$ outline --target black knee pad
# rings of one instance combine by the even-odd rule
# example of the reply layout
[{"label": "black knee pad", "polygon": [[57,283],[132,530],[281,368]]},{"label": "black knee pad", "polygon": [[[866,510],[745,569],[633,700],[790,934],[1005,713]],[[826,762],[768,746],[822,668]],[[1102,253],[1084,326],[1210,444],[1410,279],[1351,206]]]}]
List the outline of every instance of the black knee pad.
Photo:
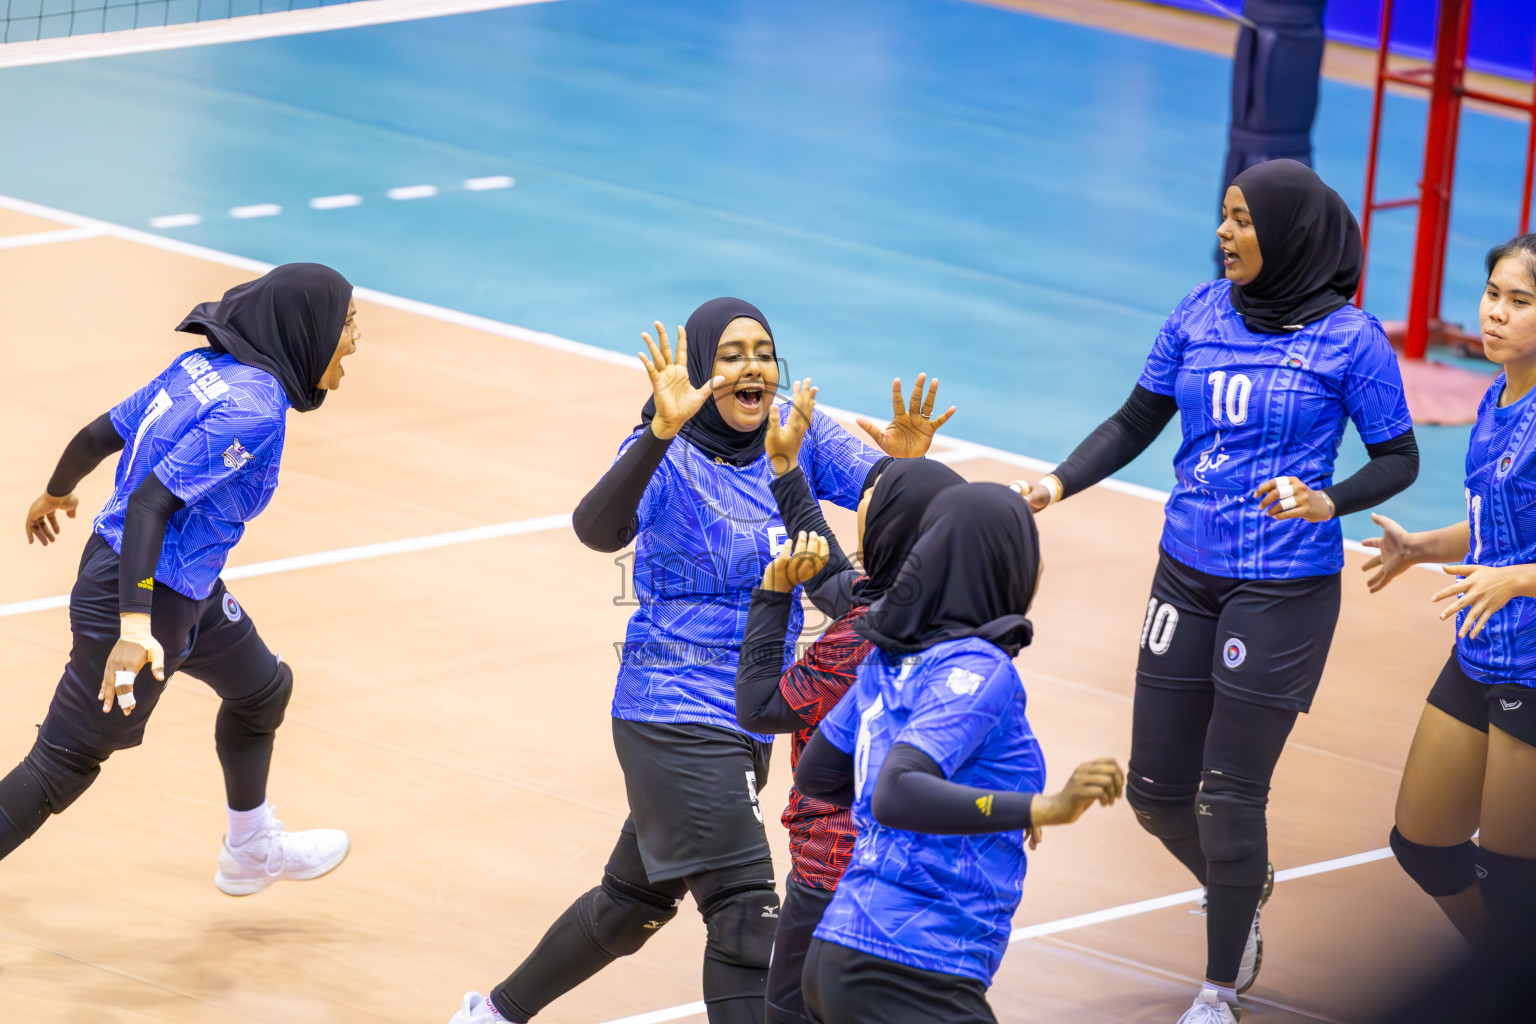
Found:
[{"label": "black knee pad", "polygon": [[611,957],[626,956],[637,952],[650,937],[678,913],[677,901],[664,895],[622,880],[611,874],[605,874],[601,885],[587,892],[580,900],[581,920],[592,942]]},{"label": "black knee pad", "polygon": [[1390,834],[1389,845],[1399,864],[1408,876],[1432,897],[1446,897],[1462,892],[1477,882],[1477,845],[1470,840],[1451,847],[1426,846],[1410,841],[1394,826]]},{"label": "black knee pad", "polygon": [[272,733],[281,725],[292,694],[293,672],[287,664],[279,660],[273,677],[263,688],[248,696],[237,700],[225,699],[221,705],[220,724],[225,724],[228,718],[238,723],[239,732],[244,735],[259,736]]},{"label": "black knee pad", "polygon": [[1159,839],[1173,841],[1192,838],[1197,835],[1196,806],[1197,786],[1176,786],[1156,783],[1130,771],[1127,775],[1126,796],[1141,826],[1148,832]]},{"label": "black knee pad", "polygon": [[76,800],[99,776],[102,759],[86,753],[62,747],[39,738],[21,763],[36,776],[52,813],[59,814]]},{"label": "black knee pad", "polygon": [[723,887],[699,907],[707,930],[706,955],[733,965],[766,970],[770,963],[774,938],[779,916],[780,900],[771,878],[738,882]]},{"label": "black knee pad", "polygon": [[1202,850],[1209,863],[1209,883],[1239,886],[1260,885],[1266,883],[1268,872],[1267,827],[1265,816],[1268,792],[1268,785],[1217,772],[1205,772],[1196,803],[1196,817]]}]

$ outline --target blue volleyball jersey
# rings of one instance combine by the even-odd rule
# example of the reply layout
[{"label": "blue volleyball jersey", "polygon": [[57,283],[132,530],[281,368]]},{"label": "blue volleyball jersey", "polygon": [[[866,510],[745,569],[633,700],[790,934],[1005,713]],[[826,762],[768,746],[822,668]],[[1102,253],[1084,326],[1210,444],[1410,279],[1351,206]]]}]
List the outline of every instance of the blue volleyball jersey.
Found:
[{"label": "blue volleyball jersey", "polygon": [[998,647],[975,637],[939,643],[918,655],[903,658],[875,648],[860,668],[854,685],[818,728],[827,741],[855,757],[856,795],[852,811],[858,834],[850,863],[814,934],[819,938],[917,968],[991,982],[1007,946],[1027,864],[1022,830],[965,836],[931,835],[884,827],[871,814],[871,798],[882,766],[893,744],[905,742],[923,751],[956,783],[998,791],[1041,792],[1045,782],[1044,756],[1025,716],[1026,693],[1010,659]]},{"label": "blue volleyball jersey", "polygon": [[[624,720],[669,723],[686,722],[715,725],[741,732],[735,713],[735,676],[753,588],[760,585],[764,568],[787,538],[770,486],[774,471],[766,454],[745,467],[716,461],[678,434],[644,492],[640,506],[632,575],[639,607],[628,622],[612,710],[613,717]],[[883,455],[854,438],[833,420],[817,410],[802,445],[798,461],[815,495],[848,509],[856,509],[867,474]],[[787,637],[798,637],[803,621],[799,601],[794,602]],[[640,436],[638,429],[620,446],[620,455]],[[794,658],[791,644],[785,665]]]},{"label": "blue volleyball jersey", "polygon": [[1254,493],[1265,480],[1293,475],[1315,490],[1332,484],[1335,460],[1348,418],[1368,445],[1393,439],[1412,427],[1396,357],[1376,318],[1350,304],[1292,334],[1275,335],[1250,332],[1231,304],[1229,280],[1201,284],[1178,305],[1160,331],[1138,384],[1148,390],[1177,399],[1183,439],[1174,461],[1177,482],[1167,502],[1162,547],[1172,558],[1201,571],[1226,578],[1279,579],[1332,574],[1343,567],[1342,534],[1339,521],[1274,520],[1260,512]]},{"label": "blue volleyball jersey", "polygon": [[[1482,399],[1470,439],[1466,463],[1465,491],[1468,509],[1470,547],[1466,562],[1487,567],[1536,563],[1536,438],[1536,401],[1530,393],[1505,409],[1497,406],[1506,382],[1501,372]],[[1478,637],[1457,639],[1457,657],[1470,678],[1489,684],[1514,683],[1536,687],[1536,600],[1517,596],[1490,617]],[[1468,611],[1462,610],[1457,617],[1458,632]]]},{"label": "blue volleyball jersey", "polygon": [[277,485],[289,401],[273,375],[206,347],[184,353],[150,383],[109,411],[112,424],[127,444],[116,469],[114,492],[95,521],[93,529],[121,554],[124,515],[130,495],[151,471],[186,505],[169,518],[155,580],[194,600],[208,597],[246,523],[266,508]]}]

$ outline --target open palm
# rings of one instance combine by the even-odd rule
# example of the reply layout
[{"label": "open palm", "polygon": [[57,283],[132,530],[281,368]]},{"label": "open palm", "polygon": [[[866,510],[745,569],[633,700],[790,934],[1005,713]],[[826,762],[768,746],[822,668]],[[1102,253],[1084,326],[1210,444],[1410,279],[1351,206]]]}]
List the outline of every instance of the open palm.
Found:
[{"label": "open palm", "polygon": [[713,388],[723,383],[723,378],[717,377],[697,388],[692,385],[687,370],[687,342],[685,328],[678,326],[678,341],[675,356],[666,329],[658,320],[655,324],[659,343],[647,333],[641,333],[649,352],[649,357],[644,353],[637,353],[649,376],[656,410],[650,427],[657,437],[665,439],[674,436],[688,420],[697,413],[710,398]]},{"label": "open palm", "polygon": [[913,458],[923,456],[931,445],[935,433],[957,410],[952,406],[937,417],[930,417],[936,401],[938,386],[937,378],[928,383],[926,396],[924,390],[927,374],[919,373],[908,404],[903,407],[902,384],[900,378],[894,379],[892,393],[893,415],[891,421],[883,428],[878,428],[874,421],[861,417],[857,419],[858,424],[886,454],[899,458]]}]

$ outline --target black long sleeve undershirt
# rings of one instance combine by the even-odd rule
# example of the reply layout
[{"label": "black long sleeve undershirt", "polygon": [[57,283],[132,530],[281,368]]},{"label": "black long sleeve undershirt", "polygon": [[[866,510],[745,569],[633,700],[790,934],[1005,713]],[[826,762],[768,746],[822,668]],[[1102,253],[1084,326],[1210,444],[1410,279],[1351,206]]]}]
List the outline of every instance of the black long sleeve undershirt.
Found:
[{"label": "black long sleeve undershirt", "polygon": [[107,457],[123,449],[125,442],[111,422],[109,414],[104,413],[78,432],[66,447],[47,486],[47,493],[54,497],[65,497]]},{"label": "black long sleeve undershirt", "polygon": [[814,734],[801,754],[794,775],[794,787],[803,795],[818,799],[838,807],[851,807],[856,795],[854,787],[855,779],[853,756],[830,743],[819,731]]},{"label": "black long sleeve undershirt", "polygon": [[[846,614],[852,603],[852,583],[861,575],[844,552],[827,523],[819,501],[812,492],[802,470],[798,466],[771,482],[770,488],[775,498],[788,539],[792,543],[800,532],[815,532],[827,539],[829,546],[828,564],[804,585],[805,595],[819,611],[834,621]],[[879,461],[866,477],[865,490],[891,460],[887,457]]]},{"label": "black long sleeve undershirt", "polygon": [[571,517],[577,537],[588,547],[603,552],[619,551],[628,545],[638,532],[638,509],[645,490],[673,440],[658,438],[648,426],[635,442],[613,464],[581,501]]},{"label": "black long sleeve undershirt", "polygon": [[952,835],[975,835],[1030,828],[1033,793],[988,790],[956,783],[946,778],[937,762],[917,747],[899,742],[892,747],[883,764],[871,800],[871,811],[880,824],[908,831]]},{"label": "black long sleeve undershirt", "polygon": [[1374,444],[1366,444],[1369,461],[1352,475],[1324,490],[1334,504],[1337,516],[1368,509],[1403,491],[1415,481],[1419,467],[1419,453],[1414,434],[1411,428],[1398,437]]},{"label": "black long sleeve undershirt", "polygon": [[783,666],[787,631],[793,607],[794,594],[760,589],[753,591],[735,682],[736,718],[742,728],[757,734],[792,733],[806,728],[807,723],[792,709],[783,696],[779,685]]},{"label": "black long sleeve undershirt", "polygon": [[186,504],[167,488],[154,473],[150,472],[131,494],[125,512],[119,571],[119,614],[151,613],[155,571],[160,559],[168,520]]},{"label": "black long sleeve undershirt", "polygon": [[1125,467],[1145,450],[1167,425],[1178,411],[1177,401],[1171,396],[1161,395],[1137,385],[1121,407],[1083,440],[1052,473],[1062,485],[1064,498],[1091,487]]}]

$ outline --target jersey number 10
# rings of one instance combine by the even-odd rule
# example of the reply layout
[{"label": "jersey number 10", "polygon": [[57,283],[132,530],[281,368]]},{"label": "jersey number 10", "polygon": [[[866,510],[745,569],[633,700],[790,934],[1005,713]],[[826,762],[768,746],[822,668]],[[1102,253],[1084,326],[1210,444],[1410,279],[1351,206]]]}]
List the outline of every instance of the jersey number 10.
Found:
[{"label": "jersey number 10", "polygon": [[1211,405],[1213,419],[1218,423],[1222,421],[1224,410],[1229,423],[1242,424],[1247,419],[1252,380],[1245,374],[1230,374],[1226,371],[1212,371],[1208,376],[1207,386],[1212,390]]}]

